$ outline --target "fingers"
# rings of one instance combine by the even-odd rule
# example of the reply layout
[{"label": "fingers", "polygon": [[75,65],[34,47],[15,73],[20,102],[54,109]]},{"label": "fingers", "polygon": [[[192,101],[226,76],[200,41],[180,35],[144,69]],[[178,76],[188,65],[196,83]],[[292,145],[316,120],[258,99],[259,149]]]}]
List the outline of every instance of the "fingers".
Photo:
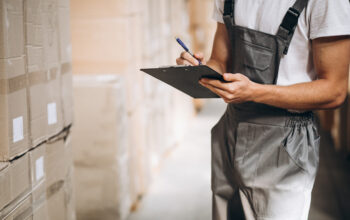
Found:
[{"label": "fingers", "polygon": [[181,58],[177,58],[176,61],[177,65],[191,65],[193,64],[188,61],[180,57]]},{"label": "fingers", "polygon": [[200,53],[195,53],[194,56],[202,62],[204,60],[204,56],[203,53],[199,52]]},{"label": "fingers", "polygon": [[198,59],[197,61],[194,57],[193,57],[187,52],[182,52],[180,58],[181,58],[189,62],[190,63],[192,64],[190,65],[195,65],[195,66],[199,65]]},{"label": "fingers", "polygon": [[230,93],[234,93],[235,89],[234,84],[230,83],[224,83],[218,80],[215,80],[203,78],[202,80],[201,78],[201,82],[204,82],[202,83],[207,84],[217,88],[225,91]]},{"label": "fingers", "polygon": [[231,82],[236,81],[242,80],[243,77],[245,77],[241,74],[224,73],[223,76],[224,80],[227,81]]},{"label": "fingers", "polygon": [[224,99],[228,99],[230,95],[229,93],[221,89],[215,87],[211,85],[200,82],[201,85],[207,88],[218,95],[222,98]]}]

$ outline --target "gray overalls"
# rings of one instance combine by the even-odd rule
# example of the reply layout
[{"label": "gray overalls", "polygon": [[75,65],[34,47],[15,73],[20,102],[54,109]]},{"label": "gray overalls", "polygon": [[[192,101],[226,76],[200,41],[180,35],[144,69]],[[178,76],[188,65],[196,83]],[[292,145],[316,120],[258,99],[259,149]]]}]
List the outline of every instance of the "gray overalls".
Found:
[{"label": "gray overalls", "polygon": [[[234,219],[307,220],[311,199],[311,194],[319,162],[319,137],[312,111],[298,114],[282,109],[256,103],[248,102],[240,104],[229,104],[226,111],[220,120],[212,129],[212,180],[213,202],[213,220],[220,220]],[[229,72],[244,74],[255,82],[265,84],[275,84],[277,80],[280,59],[288,53],[288,48],[297,25],[299,16],[309,2],[305,0],[297,0],[293,7],[289,9],[280,26],[277,35],[272,35],[235,25],[234,16],[234,0],[225,0],[224,19],[230,39],[232,48],[232,64]]]}]

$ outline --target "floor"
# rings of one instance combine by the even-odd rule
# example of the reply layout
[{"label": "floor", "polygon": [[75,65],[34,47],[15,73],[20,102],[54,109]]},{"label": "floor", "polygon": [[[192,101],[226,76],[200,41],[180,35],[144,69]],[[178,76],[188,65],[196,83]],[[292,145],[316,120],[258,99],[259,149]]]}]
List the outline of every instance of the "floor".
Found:
[{"label": "floor", "polygon": [[[192,124],[187,135],[184,140],[165,161],[161,170],[148,193],[143,199],[140,206],[136,212],[131,214],[128,220],[211,220],[211,214],[210,167],[210,130],[225,110],[225,103],[218,100],[211,100],[205,107]],[[309,220],[345,220],[350,219],[350,176],[350,162],[345,160],[343,155],[335,153],[332,147],[329,134],[323,134],[322,139],[320,157],[320,166],[313,193],[313,197]]]}]

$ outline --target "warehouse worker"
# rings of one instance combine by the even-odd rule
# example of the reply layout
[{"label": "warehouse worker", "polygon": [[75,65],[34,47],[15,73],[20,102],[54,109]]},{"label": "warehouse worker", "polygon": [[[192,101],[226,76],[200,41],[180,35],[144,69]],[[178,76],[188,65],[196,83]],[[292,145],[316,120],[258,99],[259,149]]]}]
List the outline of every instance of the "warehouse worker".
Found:
[{"label": "warehouse worker", "polygon": [[[319,147],[320,139],[312,111],[316,109],[331,109],[340,106],[346,97],[348,82],[350,51],[350,6],[347,0],[216,0],[214,17],[218,23],[211,57],[206,63],[201,54],[195,55],[199,60],[222,74],[226,82],[207,79],[201,79],[200,83],[221,97],[228,105],[226,112],[212,130],[212,170],[213,220],[239,219],[304,220],[308,218],[312,190],[319,161]],[[186,52],[177,59],[178,64],[198,65],[198,61]]]}]

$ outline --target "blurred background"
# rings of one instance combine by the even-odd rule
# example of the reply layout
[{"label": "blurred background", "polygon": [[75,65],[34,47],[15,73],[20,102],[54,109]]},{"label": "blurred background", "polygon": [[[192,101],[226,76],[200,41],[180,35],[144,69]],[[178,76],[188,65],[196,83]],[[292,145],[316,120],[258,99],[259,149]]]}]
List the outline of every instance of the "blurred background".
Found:
[{"label": "blurred background", "polygon": [[[179,37],[195,52],[203,52],[207,60],[210,55],[216,24],[212,18],[214,0],[0,0],[0,136],[0,179],[0,219],[25,219],[30,217],[37,220],[55,219],[108,220],[152,220],[156,219],[173,220],[211,219],[210,156],[210,130],[225,111],[226,105],[222,100],[194,100],[170,87],[140,72],[140,68],[175,65],[175,60],[183,50],[175,41],[175,37]],[[315,185],[309,220],[350,219],[350,104],[348,99],[339,110],[317,111],[322,135],[320,167]]]}]

